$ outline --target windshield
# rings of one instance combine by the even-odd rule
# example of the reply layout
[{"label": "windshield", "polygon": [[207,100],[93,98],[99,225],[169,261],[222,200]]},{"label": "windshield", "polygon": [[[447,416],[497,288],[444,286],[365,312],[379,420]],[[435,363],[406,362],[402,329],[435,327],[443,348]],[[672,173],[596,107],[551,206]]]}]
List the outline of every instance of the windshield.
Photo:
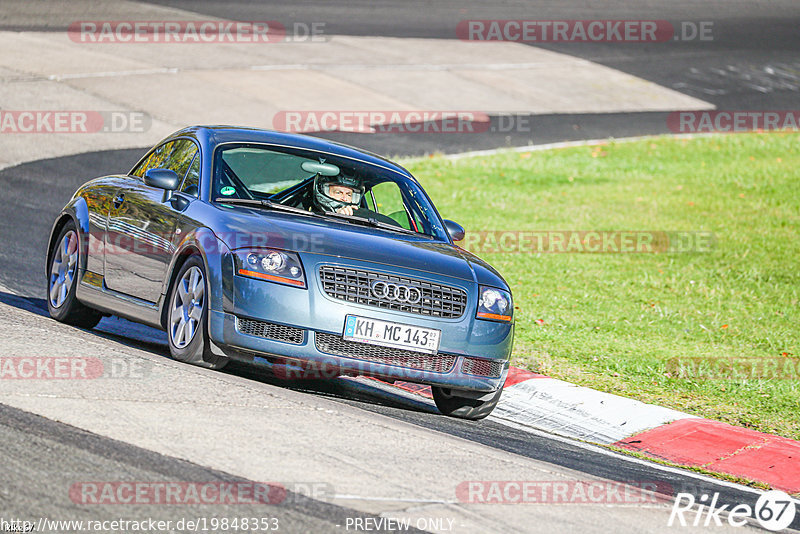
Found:
[{"label": "windshield", "polygon": [[[224,144],[215,151],[212,198],[216,202],[231,199],[266,200],[306,211],[337,216],[345,215],[359,219],[370,219],[390,230],[392,226],[412,232],[445,240],[447,235],[436,212],[426,195],[415,182],[396,172],[359,161],[308,150],[253,144]],[[334,194],[343,189],[349,194],[343,196]],[[348,217],[339,217],[347,222]]]}]

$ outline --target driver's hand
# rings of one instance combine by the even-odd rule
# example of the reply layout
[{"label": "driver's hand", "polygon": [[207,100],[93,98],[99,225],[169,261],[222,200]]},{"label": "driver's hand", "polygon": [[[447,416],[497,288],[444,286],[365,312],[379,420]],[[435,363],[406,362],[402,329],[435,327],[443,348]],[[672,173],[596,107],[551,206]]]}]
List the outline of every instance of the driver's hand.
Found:
[{"label": "driver's hand", "polygon": [[337,209],[336,212],[340,214],[349,215],[349,216],[353,215],[353,211],[354,211],[352,206],[344,206],[342,207]]}]

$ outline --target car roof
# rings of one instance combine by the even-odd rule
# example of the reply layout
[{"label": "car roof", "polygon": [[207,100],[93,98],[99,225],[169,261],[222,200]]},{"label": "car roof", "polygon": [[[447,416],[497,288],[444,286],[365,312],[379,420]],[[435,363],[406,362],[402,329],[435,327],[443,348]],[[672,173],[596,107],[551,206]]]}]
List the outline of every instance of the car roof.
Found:
[{"label": "car roof", "polygon": [[393,170],[416,181],[414,177],[405,169],[397,164],[383,157],[368,151],[340,143],[306,135],[254,128],[222,125],[209,126],[205,125],[199,125],[185,128],[174,133],[167,139],[186,135],[194,137],[203,144],[215,147],[220,144],[235,142],[272,144],[332,153]]}]

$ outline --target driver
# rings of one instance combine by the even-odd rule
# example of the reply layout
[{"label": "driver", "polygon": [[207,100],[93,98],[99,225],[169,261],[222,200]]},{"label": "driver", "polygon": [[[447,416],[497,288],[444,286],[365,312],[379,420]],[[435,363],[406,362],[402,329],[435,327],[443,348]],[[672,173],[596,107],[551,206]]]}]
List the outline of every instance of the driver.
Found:
[{"label": "driver", "polygon": [[317,175],[314,181],[313,192],[314,205],[324,212],[334,212],[346,215],[353,215],[359,208],[364,192],[363,182],[358,176],[342,172],[336,176],[327,176]]},{"label": "driver", "polygon": [[313,208],[325,212],[334,212],[345,215],[378,220],[384,223],[396,226],[401,226],[398,222],[391,218],[361,206],[361,201],[365,192],[364,181],[357,175],[342,171],[337,176],[324,176],[319,174],[315,177],[313,187]]}]

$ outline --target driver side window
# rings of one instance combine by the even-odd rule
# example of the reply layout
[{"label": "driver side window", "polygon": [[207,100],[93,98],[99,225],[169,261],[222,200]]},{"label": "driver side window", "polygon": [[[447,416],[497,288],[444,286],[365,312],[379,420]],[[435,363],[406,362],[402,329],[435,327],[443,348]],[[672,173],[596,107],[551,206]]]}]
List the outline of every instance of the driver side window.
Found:
[{"label": "driver side window", "polygon": [[130,175],[142,178],[147,170],[158,168],[162,168],[169,155],[172,151],[175,142],[171,141],[163,144],[152,151],[130,174]]},{"label": "driver side window", "polygon": [[185,139],[180,139],[162,144],[151,152],[130,174],[142,178],[148,169],[165,168],[175,171],[179,177],[184,178],[195,156],[198,152],[198,148],[191,140]]},{"label": "driver side window", "polygon": [[411,223],[408,217],[400,190],[396,183],[389,181],[374,185],[367,196],[370,207],[373,211],[386,215],[395,221],[404,228],[411,229]]}]

